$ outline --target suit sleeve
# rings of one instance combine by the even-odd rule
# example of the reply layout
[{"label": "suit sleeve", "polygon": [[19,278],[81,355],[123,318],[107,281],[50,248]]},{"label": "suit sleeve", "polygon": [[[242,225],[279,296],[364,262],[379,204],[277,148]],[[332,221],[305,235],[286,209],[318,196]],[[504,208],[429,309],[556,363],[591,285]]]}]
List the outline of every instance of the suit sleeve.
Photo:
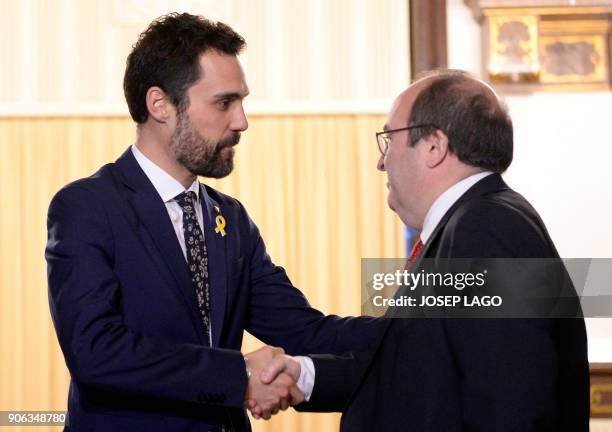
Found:
[{"label": "suit sleeve", "polygon": [[351,397],[358,385],[370,362],[371,352],[362,352],[360,353],[349,353],[338,356],[321,354],[310,356],[313,361],[315,369],[315,381],[310,400],[295,406],[296,411],[309,412],[340,412],[344,411]]},{"label": "suit sleeve", "polygon": [[[101,205],[97,203],[91,190],[73,185],[63,189],[52,200],[48,215],[48,241],[45,254],[48,264],[49,298],[52,316],[60,344],[71,376],[77,383],[105,390],[117,390],[151,397],[207,404],[242,407],[247,381],[244,360],[239,351],[210,348],[186,344],[166,344],[131,329],[123,322],[121,286],[113,271],[114,243],[112,228]],[[232,379],[209,379],[214,376],[232,377]]]},{"label": "suit sleeve", "polygon": [[[333,315],[324,315],[310,305],[300,290],[293,286],[283,268],[275,265],[268,254],[258,229],[244,212],[248,225],[250,244],[250,264],[249,268],[251,287],[250,312],[246,330],[267,344],[283,347],[289,355],[302,355],[318,353],[342,354],[351,351],[365,351],[371,348],[380,331],[382,324],[380,319],[368,317],[351,317],[343,318]],[[359,295],[359,287],[354,286],[355,295]]]}]

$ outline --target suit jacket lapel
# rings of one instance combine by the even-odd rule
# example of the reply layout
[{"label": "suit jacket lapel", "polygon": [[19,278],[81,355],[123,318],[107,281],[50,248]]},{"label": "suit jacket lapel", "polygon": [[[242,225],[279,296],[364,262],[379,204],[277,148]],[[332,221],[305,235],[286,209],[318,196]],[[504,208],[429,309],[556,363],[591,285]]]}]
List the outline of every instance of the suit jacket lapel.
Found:
[{"label": "suit jacket lapel", "polygon": [[[204,185],[200,184],[200,194],[203,213],[204,229],[204,234],[208,252],[208,265],[211,308],[212,336],[213,346],[218,346],[221,338],[221,334],[223,326],[226,306],[227,292],[227,265],[226,261],[228,236],[232,230],[228,229],[234,221],[228,220],[228,215],[224,213],[221,205],[212,198],[208,194]],[[217,225],[216,220],[217,216],[222,216],[225,220],[225,236],[220,232],[216,232]]]},{"label": "suit jacket lapel", "polygon": [[167,279],[173,281],[173,286],[189,313],[190,319],[199,338],[202,343],[207,343],[203,330],[195,298],[195,292],[188,267],[163,201],[138,164],[129,148],[116,162],[120,170],[123,182],[132,190],[127,195],[128,202],[131,206],[152,240],[163,263],[159,268],[166,273]]},{"label": "suit jacket lapel", "polygon": [[419,257],[415,262],[414,268],[417,269],[422,259],[426,257],[431,257],[431,252],[436,253],[431,249],[436,239],[442,232],[449,220],[459,207],[470,200],[487,194],[509,188],[505,183],[500,175],[496,173],[487,176],[480,180],[467,190],[449,209],[444,215],[430,236],[423,249]]},{"label": "suit jacket lapel", "polygon": [[436,242],[437,237],[442,234],[444,228],[447,224],[449,220],[459,207],[470,200],[487,194],[509,188],[505,183],[499,174],[495,173],[480,180],[470,188],[449,208],[433,231],[413,265],[413,271],[418,272],[421,266],[422,260],[426,258],[432,258],[436,251],[432,247]]},{"label": "suit jacket lapel", "polygon": [[[509,188],[505,183],[499,174],[492,174],[480,180],[469,189],[449,208],[432,233],[432,234],[424,246],[420,254],[413,264],[413,271],[418,272],[423,259],[427,257],[429,258],[433,252],[432,247],[436,238],[440,234],[450,218],[457,209],[466,202],[476,197],[486,195],[486,194]],[[398,318],[387,317],[386,321],[379,337],[373,348],[370,363],[363,373],[356,388],[349,399],[348,406],[359,390],[364,378],[369,370],[373,361],[374,361],[381,346],[388,330],[394,319],[404,319]],[[403,288],[399,287],[398,292],[400,295]],[[413,318],[404,318],[408,320]]]}]

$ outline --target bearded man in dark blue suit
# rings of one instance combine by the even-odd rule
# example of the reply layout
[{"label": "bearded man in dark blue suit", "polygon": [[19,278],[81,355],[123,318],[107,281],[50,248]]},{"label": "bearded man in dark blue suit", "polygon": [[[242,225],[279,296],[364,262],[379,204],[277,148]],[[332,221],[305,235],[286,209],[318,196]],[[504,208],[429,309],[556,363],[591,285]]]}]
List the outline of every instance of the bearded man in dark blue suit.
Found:
[{"label": "bearded man in dark blue suit", "polygon": [[238,431],[250,429],[243,405],[247,398],[282,409],[303,399],[299,381],[285,375],[266,387],[258,379],[261,366],[281,351],[268,347],[244,357],[240,351],[244,329],[270,345],[280,346],[290,354],[362,350],[370,346],[380,326],[374,319],[327,316],[312,308],[299,290],[293,287],[283,269],[272,264],[258,230],[239,201],[198,182],[197,176],[220,178],[232,172],[234,147],[248,126],[242,104],[249,91],[237,56],[246,42],[228,26],[188,14],[170,14],[152,23],[139,39],[128,58],[123,87],[131,115],[137,125],[137,141],[115,162],[104,166],[91,177],[75,181],[59,191],[49,205],[47,258],[50,306],[55,328],[71,376],[66,431]]}]

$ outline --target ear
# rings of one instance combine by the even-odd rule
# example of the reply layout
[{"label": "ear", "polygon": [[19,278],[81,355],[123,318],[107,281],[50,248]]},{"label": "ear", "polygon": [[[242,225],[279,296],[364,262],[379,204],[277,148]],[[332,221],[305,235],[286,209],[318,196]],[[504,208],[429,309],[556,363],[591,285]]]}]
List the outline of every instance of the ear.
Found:
[{"label": "ear", "polygon": [[440,130],[437,130],[427,138],[424,143],[426,146],[426,163],[428,168],[434,168],[442,163],[448,155],[449,151],[448,144],[448,138],[446,134]]},{"label": "ear", "polygon": [[154,86],[148,89],[146,95],[146,103],[149,114],[152,119],[160,123],[166,123],[175,113],[175,108],[166,94],[160,87]]}]

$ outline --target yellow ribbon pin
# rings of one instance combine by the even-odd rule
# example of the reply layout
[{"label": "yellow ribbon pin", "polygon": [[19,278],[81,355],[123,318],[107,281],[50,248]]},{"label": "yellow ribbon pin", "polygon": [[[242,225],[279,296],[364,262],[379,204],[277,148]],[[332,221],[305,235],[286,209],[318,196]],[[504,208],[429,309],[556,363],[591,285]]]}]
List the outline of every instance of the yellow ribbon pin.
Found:
[{"label": "yellow ribbon pin", "polygon": [[225,229],[226,225],[226,221],[224,217],[221,215],[217,215],[215,220],[216,222],[217,227],[215,228],[215,232],[221,234],[223,238],[224,237],[226,236],[226,232]]}]

